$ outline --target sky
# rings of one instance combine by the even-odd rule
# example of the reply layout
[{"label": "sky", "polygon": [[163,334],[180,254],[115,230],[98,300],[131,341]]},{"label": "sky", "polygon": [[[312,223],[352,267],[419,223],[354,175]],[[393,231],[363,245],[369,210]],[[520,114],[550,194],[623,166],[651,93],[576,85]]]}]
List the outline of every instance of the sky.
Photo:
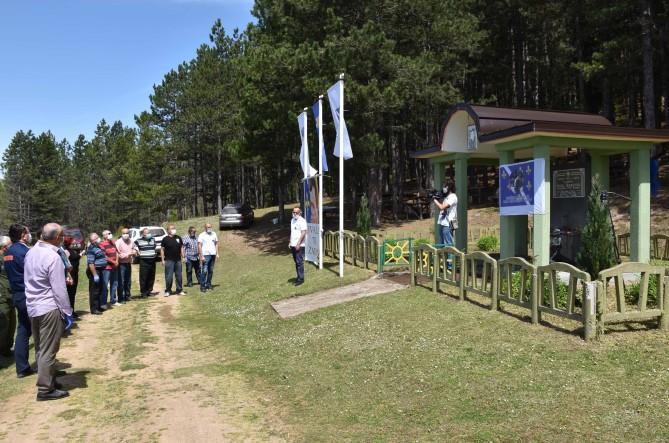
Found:
[{"label": "sky", "polygon": [[108,122],[120,120],[126,125],[134,125],[134,115],[149,109],[153,85],[161,82],[164,75],[182,62],[191,60],[200,44],[208,43],[209,32],[215,20],[220,18],[227,33],[236,28],[244,29],[253,20],[250,11],[254,0],[0,0],[0,154],[7,147],[18,130],[32,130],[37,133],[50,129],[58,141],[67,138],[72,144],[81,133],[90,139],[99,121],[104,118]]}]

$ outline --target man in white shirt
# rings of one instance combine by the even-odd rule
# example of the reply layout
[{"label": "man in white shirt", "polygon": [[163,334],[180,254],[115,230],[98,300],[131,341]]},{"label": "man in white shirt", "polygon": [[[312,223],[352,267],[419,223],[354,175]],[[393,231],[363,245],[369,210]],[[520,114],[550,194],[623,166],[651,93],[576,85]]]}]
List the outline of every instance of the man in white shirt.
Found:
[{"label": "man in white shirt", "polygon": [[198,250],[201,266],[200,289],[202,293],[212,289],[212,278],[215,261],[219,256],[219,242],[216,234],[212,229],[212,225],[208,223],[205,226],[205,231],[198,235]]},{"label": "man in white shirt", "polygon": [[301,215],[301,210],[298,206],[293,209],[291,224],[291,231],[289,245],[295,264],[297,276],[294,286],[298,286],[304,283],[304,271],[305,239],[307,231],[307,224],[305,219]]},{"label": "man in white shirt", "polygon": [[444,197],[442,203],[436,197],[433,202],[440,210],[438,221],[439,227],[439,243],[443,245],[452,246],[454,245],[454,241],[453,237],[456,226],[453,225],[457,222],[457,205],[458,201],[456,193],[456,188],[454,183],[450,181],[446,181],[444,184],[443,191]]}]

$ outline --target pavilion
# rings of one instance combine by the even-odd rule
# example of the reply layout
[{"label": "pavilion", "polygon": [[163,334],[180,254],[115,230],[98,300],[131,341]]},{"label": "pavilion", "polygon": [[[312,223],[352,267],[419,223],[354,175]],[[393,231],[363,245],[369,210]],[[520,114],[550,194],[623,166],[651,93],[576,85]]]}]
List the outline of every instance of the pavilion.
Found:
[{"label": "pavilion", "polygon": [[[551,158],[565,157],[568,151],[575,148],[589,155],[589,170],[592,176],[598,176],[602,189],[609,189],[609,156],[628,152],[630,160],[631,229],[630,233],[631,261],[648,262],[650,253],[650,165],[651,151],[654,145],[669,142],[669,130],[661,130],[614,126],[604,117],[594,114],[521,109],[471,105],[462,103],[449,108],[437,146],[412,153],[413,158],[429,159],[433,165],[435,186],[440,186],[444,178],[444,165],[453,164],[458,198],[458,214],[459,228],[456,232],[456,247],[463,251],[467,249],[468,165],[496,165],[541,158],[545,160],[543,195],[546,204],[544,213],[533,215],[534,225],[532,242],[535,266],[549,264],[551,217]],[[500,216],[500,254],[502,258],[528,255],[527,237],[528,215]]]}]

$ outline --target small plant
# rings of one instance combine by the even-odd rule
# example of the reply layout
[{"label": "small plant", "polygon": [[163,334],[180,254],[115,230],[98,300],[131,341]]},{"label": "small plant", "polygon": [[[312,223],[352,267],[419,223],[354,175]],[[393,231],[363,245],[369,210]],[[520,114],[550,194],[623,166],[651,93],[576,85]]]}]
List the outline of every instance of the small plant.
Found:
[{"label": "small plant", "polygon": [[576,261],[580,267],[590,274],[591,278],[597,279],[599,272],[614,265],[615,261],[612,231],[608,206],[601,199],[601,192],[600,186],[596,178],[592,182],[592,189],[588,201],[588,205],[586,215],[586,223],[581,235],[581,247],[576,257]]},{"label": "small plant", "polygon": [[[627,285],[625,289],[625,298],[628,304],[637,304],[639,299],[641,286],[641,280],[637,280]],[[657,286],[658,274],[649,275],[648,281],[647,302],[649,306],[656,307],[657,305]]]},{"label": "small plant", "polygon": [[413,241],[413,246],[425,245],[426,244],[431,244],[429,240],[424,238],[420,238]]},{"label": "small plant", "polygon": [[[555,294],[556,306],[553,306],[553,308],[562,309],[566,309],[567,305],[569,289],[569,286],[558,280],[555,283]],[[545,279],[544,284],[544,294],[542,302],[545,305],[549,305],[550,299],[550,281]]]},{"label": "small plant", "polygon": [[356,218],[356,229],[359,235],[366,237],[371,235],[371,215],[369,209],[369,203],[366,194],[363,194],[360,201],[360,206],[357,213]]},{"label": "small plant", "polygon": [[481,237],[477,243],[477,246],[480,251],[488,252],[497,250],[499,241],[497,237],[491,235],[487,236]]}]

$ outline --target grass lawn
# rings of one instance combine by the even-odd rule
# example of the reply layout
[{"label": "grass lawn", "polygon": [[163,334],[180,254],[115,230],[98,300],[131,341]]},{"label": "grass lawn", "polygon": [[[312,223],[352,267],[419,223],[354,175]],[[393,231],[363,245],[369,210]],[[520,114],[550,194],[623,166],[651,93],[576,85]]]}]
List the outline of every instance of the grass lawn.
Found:
[{"label": "grass lawn", "polygon": [[[669,433],[669,336],[654,329],[612,333],[588,345],[576,335],[544,326],[535,326],[508,314],[491,312],[471,302],[462,302],[419,288],[363,299],[299,316],[291,320],[280,320],[269,305],[271,301],[341,285],[333,261],[324,272],[307,267],[306,284],[296,289],[288,281],[295,274],[287,251],[255,253],[239,248],[239,235],[247,237],[252,233],[222,232],[223,256],[216,266],[213,293],[184,298],[178,320],[202,336],[199,345],[220,356],[217,364],[201,369],[208,374],[241,372],[271,401],[290,430],[291,440],[310,441],[664,441]],[[348,266],[345,283],[363,279],[372,274]]]}]

